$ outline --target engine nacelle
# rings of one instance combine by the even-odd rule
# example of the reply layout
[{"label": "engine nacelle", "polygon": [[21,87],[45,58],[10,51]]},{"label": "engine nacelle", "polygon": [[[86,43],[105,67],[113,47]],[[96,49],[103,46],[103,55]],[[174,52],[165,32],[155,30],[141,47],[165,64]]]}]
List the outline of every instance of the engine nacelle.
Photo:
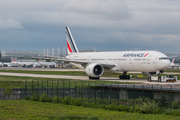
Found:
[{"label": "engine nacelle", "polygon": [[157,75],[158,72],[143,72],[141,73],[149,77]]},{"label": "engine nacelle", "polygon": [[87,75],[91,76],[92,77],[99,77],[103,74],[104,70],[103,66],[101,64],[95,63],[91,63],[93,64],[89,64],[86,68],[85,70]]}]

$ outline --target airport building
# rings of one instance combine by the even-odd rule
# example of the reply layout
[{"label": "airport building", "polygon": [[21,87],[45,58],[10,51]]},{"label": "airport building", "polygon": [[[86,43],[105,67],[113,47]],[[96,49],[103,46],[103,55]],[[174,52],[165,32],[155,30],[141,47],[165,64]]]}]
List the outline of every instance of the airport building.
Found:
[{"label": "airport building", "polygon": [[[18,56],[33,57],[41,57],[46,55],[49,56],[54,56],[65,57],[67,55],[67,51],[65,49],[61,52],[60,53],[60,49],[57,49],[57,51],[54,51],[52,48],[52,51],[45,50],[43,51],[0,51],[0,61],[3,62],[11,62],[11,59],[10,58],[14,56]],[[28,62],[33,62],[37,61],[35,59],[25,58],[19,58],[18,57],[19,61]],[[83,50],[81,51],[79,52],[97,52],[99,51],[89,50]]]},{"label": "airport building", "polygon": [[[11,59],[10,58],[14,56],[19,56],[34,57],[41,57],[46,55],[51,56],[59,56],[61,57],[66,56],[66,52],[54,51],[47,52],[43,51],[0,51],[0,61],[3,62],[11,62]],[[36,61],[36,60],[28,58],[18,58],[20,62],[21,61],[27,62],[30,61]]]}]

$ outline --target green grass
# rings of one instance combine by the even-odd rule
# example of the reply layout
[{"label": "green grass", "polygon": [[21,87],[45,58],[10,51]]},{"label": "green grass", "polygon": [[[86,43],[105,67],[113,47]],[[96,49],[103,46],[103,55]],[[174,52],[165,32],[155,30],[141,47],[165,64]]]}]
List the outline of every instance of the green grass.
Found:
[{"label": "green grass", "polygon": [[168,115],[170,116],[164,115],[159,115],[145,114],[135,113],[131,113],[116,111],[112,111],[100,109],[95,109],[91,108],[81,107],[67,105],[50,103],[36,102],[34,101],[18,100],[15,101],[9,100],[5,101],[0,101],[0,119],[3,120],[7,119],[8,120],[35,120],[33,119],[40,120],[52,120],[66,118],[76,118],[88,120],[90,119],[95,120],[143,120],[168,120],[166,119],[176,120],[180,119],[180,117],[174,116]]},{"label": "green grass", "polygon": [[[50,78],[45,78],[27,77],[11,76],[0,76],[0,88],[21,88],[21,86],[25,86],[26,83],[28,86],[32,86],[32,84],[36,86],[37,86],[37,83],[40,88],[42,85],[42,80],[43,82],[43,86],[47,87],[47,83],[50,88],[52,85],[52,80],[53,82],[53,86],[57,86],[59,81],[59,87],[63,87],[63,80],[64,82],[64,87],[69,87],[69,80],[70,82],[70,87],[73,88],[75,87],[75,83],[77,87],[78,86],[82,86],[82,82],[84,85],[91,84],[95,84],[93,85],[98,84],[140,84],[142,83],[128,82],[123,82],[107,81],[96,80],[94,81],[88,81],[67,79]],[[28,81],[27,82],[27,83],[24,82]],[[47,82],[48,80],[48,84]]]},{"label": "green grass", "polygon": [[176,72],[180,73],[180,69],[169,69],[165,70],[165,72]]}]

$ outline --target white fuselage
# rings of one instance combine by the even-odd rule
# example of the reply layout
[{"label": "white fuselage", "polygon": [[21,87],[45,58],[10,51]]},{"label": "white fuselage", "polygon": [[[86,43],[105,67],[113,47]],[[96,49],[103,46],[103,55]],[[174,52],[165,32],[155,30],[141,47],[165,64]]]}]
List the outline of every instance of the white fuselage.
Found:
[{"label": "white fuselage", "polygon": [[56,68],[56,63],[54,62],[39,62],[40,65],[45,66],[53,66],[53,64]]},{"label": "white fuselage", "polygon": [[[115,67],[114,67],[110,69],[106,69],[106,70],[113,71],[120,71],[127,72],[131,71],[146,72],[154,72],[168,68],[170,65],[170,61],[165,54],[155,51],[118,51],[116,52],[91,52],[75,53],[67,56],[68,59],[71,60],[81,61],[85,61],[93,63],[100,63],[115,64]],[[83,67],[79,65],[76,67],[82,68],[84,68]]]}]

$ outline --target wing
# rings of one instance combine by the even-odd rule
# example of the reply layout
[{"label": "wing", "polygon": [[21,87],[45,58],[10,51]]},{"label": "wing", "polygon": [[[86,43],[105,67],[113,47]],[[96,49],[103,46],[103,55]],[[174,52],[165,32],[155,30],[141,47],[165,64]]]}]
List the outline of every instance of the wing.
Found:
[{"label": "wing", "polygon": [[65,60],[63,61],[72,63],[81,64],[83,66],[87,66],[88,64],[95,63],[99,63],[100,64],[105,68],[107,68],[108,69],[118,66],[112,63],[101,63],[97,62],[83,61],[69,60]]},{"label": "wing", "polygon": [[69,60],[68,59],[63,57],[64,58],[60,57],[54,58],[49,58],[35,57],[31,57],[27,56],[29,57],[25,56],[10,56],[13,57],[28,58],[35,59],[39,59],[51,61],[62,61],[70,63],[80,64],[85,67],[89,64],[93,63],[97,63],[101,64],[104,68],[110,69],[117,66],[116,64],[110,63],[103,63],[95,62],[87,61],[83,61]]}]

